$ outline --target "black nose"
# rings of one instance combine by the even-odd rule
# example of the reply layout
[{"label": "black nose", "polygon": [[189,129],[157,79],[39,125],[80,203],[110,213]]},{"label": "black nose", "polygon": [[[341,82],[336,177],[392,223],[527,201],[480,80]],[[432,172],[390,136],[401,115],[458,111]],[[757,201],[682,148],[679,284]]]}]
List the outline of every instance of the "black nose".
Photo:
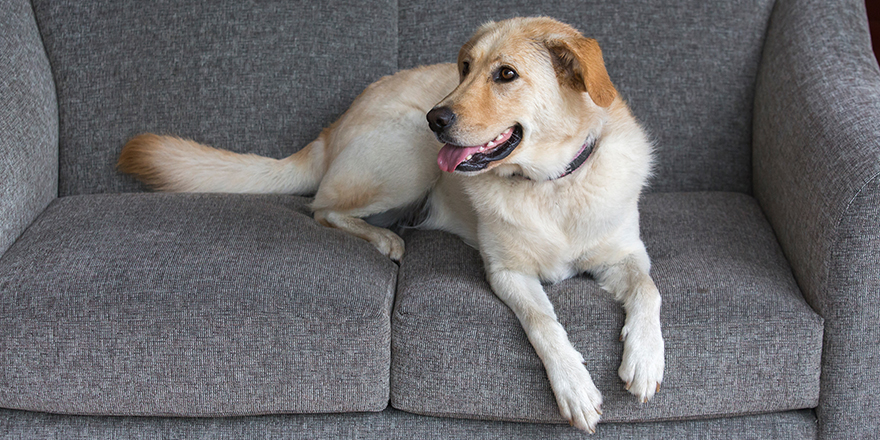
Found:
[{"label": "black nose", "polygon": [[428,112],[427,117],[430,129],[435,133],[439,133],[452,124],[456,117],[455,113],[448,107],[437,107]]}]

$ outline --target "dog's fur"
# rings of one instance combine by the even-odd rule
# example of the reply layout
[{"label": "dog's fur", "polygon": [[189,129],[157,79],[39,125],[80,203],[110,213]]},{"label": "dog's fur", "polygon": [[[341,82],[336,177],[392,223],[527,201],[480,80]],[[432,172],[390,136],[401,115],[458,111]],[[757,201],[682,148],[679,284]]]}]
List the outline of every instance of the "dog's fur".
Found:
[{"label": "dog's fur", "polygon": [[[392,231],[366,223],[366,217],[411,206],[424,206],[425,217],[420,226],[453,232],[480,249],[489,281],[496,295],[514,311],[546,369],[562,415],[578,428],[593,432],[600,417],[602,397],[583,364],[583,357],[570,343],[540,282],[555,282],[587,271],[622,303],[627,316],[621,335],[625,347],[619,373],[629,392],[645,403],[659,390],[664,368],[664,347],[660,325],[660,295],[649,275],[650,262],[639,234],[638,199],[651,169],[651,145],[609,79],[598,44],[565,24],[546,18],[519,18],[483,25],[460,50],[458,63],[420,67],[380,79],[358,97],[347,112],[302,150],[282,160],[222,151],[180,138],[147,134],[132,139],[123,149],[118,169],[133,174],[151,186],[164,191],[316,194],[312,206],[316,220],[369,241],[381,252],[398,261],[404,253],[404,241]],[[438,154],[448,160],[463,145],[484,145],[491,153],[495,137],[505,139],[511,126],[522,132],[519,144],[503,159],[490,161],[479,170],[444,172],[437,166]],[[595,141],[593,152],[582,166],[564,177],[567,166],[589,139]],[[441,166],[450,171],[455,165],[441,161]]]}]

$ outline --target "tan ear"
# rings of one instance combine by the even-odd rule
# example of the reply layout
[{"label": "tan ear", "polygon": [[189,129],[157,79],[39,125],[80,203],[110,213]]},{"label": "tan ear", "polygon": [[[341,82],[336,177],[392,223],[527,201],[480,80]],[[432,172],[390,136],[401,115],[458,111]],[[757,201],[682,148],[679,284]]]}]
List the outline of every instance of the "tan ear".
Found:
[{"label": "tan ear", "polygon": [[601,50],[597,41],[593,39],[582,37],[548,40],[545,44],[552,56],[557,75],[562,83],[583,92],[587,92],[594,102],[601,107],[608,107],[617,96],[617,92],[606,70]]}]

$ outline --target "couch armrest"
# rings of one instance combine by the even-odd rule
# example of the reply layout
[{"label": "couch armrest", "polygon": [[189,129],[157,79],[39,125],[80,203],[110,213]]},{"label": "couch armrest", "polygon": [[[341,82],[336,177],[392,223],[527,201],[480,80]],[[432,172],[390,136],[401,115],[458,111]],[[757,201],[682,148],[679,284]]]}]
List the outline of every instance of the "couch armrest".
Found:
[{"label": "couch armrest", "polygon": [[21,233],[57,194],[58,158],[58,115],[53,78],[30,3],[25,0],[0,0],[0,100],[0,255],[4,252]]},{"label": "couch armrest", "polygon": [[880,176],[880,71],[871,50],[867,19],[862,0],[779,0],[775,6],[767,36],[757,87],[755,107],[753,165],[754,191],[778,237],[809,304],[825,318],[825,327],[820,402],[817,412],[820,420],[820,438],[869,438],[876,435],[876,424],[880,414],[880,396],[873,388],[880,380]]}]

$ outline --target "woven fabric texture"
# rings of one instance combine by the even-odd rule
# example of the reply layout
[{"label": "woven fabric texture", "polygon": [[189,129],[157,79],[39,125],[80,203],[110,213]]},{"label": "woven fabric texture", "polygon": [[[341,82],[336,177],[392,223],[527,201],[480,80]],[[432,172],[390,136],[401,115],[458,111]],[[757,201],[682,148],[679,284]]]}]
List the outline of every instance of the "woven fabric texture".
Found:
[{"label": "woven fabric texture", "polygon": [[57,194],[58,147],[57,110],[54,86],[50,69],[29,2],[21,0],[0,0],[0,91],[0,256]]},{"label": "woven fabric texture", "polygon": [[70,196],[57,199],[0,260],[0,407],[71,414],[206,416],[232,416],[252,414],[378,411],[387,407],[390,354],[390,316],[398,267],[366,242],[320,225],[307,216],[304,199],[292,197],[158,194]]},{"label": "woven fabric texture", "polygon": [[768,34],[758,86],[754,151],[755,193],[776,232],[807,300],[826,320],[824,356],[822,366],[822,391],[819,408],[821,438],[874,438],[880,413],[880,396],[864,384],[875,383],[880,375],[880,296],[880,104],[880,70],[871,49],[863,2],[852,0],[832,3],[807,0],[780,1]]},{"label": "woven fabric texture", "polygon": [[[263,439],[310,440],[377,440],[434,440],[462,439],[473,440],[543,440],[547,439],[570,440],[586,438],[584,433],[566,425],[528,424],[424,417],[390,409],[379,413],[303,415],[200,419],[182,418],[139,418],[75,417],[0,410],[0,437],[7,431],[31,440],[51,439],[88,440],[98,438],[110,440],[165,439],[185,440],[207,438],[220,440]],[[815,417],[811,410],[722,419],[631,424],[600,424],[597,433],[588,439],[639,439],[660,438],[674,440],[764,440],[769,439],[806,440],[815,438]]]},{"label": "woven fabric texture", "polygon": [[154,2],[106,0],[71,2],[34,0],[34,8],[57,82],[60,121],[60,194],[113,193],[141,189],[134,180],[115,172],[114,165],[125,140],[141,132],[180,135],[236,151],[246,151],[278,158],[289,155],[317,137],[323,127],[333,121],[368,84],[397,69],[396,5],[393,1],[362,2],[346,0],[314,2],[266,1]]}]

